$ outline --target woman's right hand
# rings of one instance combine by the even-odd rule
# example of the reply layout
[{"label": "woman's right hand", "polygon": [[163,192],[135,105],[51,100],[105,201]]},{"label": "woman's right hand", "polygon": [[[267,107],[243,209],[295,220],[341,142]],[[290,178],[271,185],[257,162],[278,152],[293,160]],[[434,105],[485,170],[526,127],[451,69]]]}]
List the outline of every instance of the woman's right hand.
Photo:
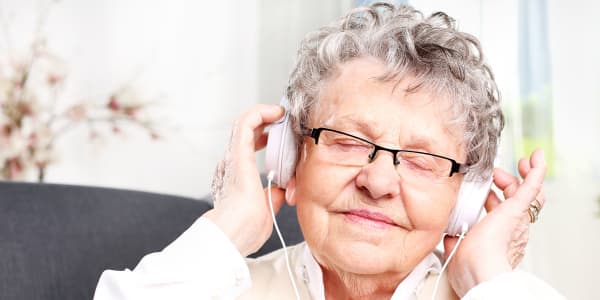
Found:
[{"label": "woman's right hand", "polygon": [[[281,118],[284,114],[283,107],[275,105],[258,104],[240,116],[233,126],[228,147],[225,153],[225,157],[217,166],[211,187],[215,207],[207,212],[202,216],[209,219],[225,233],[244,257],[255,252],[264,244],[271,234],[273,225],[267,196],[267,188],[263,189],[255,157],[255,152],[265,147],[267,140],[267,134],[263,132],[265,127]],[[285,197],[282,189],[271,187],[274,212],[277,212],[283,203]]]}]

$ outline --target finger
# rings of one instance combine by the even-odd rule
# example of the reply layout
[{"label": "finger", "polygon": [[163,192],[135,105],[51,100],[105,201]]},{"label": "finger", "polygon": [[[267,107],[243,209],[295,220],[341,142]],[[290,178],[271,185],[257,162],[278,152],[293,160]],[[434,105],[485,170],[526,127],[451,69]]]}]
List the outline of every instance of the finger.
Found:
[{"label": "finger", "polygon": [[531,167],[537,160],[539,164],[539,162],[540,156],[543,161],[543,150],[541,149],[537,149],[532,152],[532,153],[529,159],[523,158],[520,159],[518,165],[518,169],[519,173],[522,178],[525,178]]},{"label": "finger", "polygon": [[511,174],[499,168],[495,168],[494,170],[493,177],[494,183],[500,190],[504,190],[505,189],[509,186],[519,182],[517,178]]},{"label": "finger", "polygon": [[[518,204],[521,209],[525,211],[528,207],[531,202],[540,194],[542,187],[546,171],[546,166],[542,156],[541,161],[537,161],[532,167],[525,178],[523,182],[517,189],[513,197],[519,204]],[[538,157],[536,158],[535,152],[532,158],[537,159],[541,159]]]},{"label": "finger", "polygon": [[[279,119],[283,116],[284,111],[282,107],[277,105],[271,105],[259,104],[243,114],[237,121],[233,129],[231,143],[230,147],[235,157],[243,161],[254,161],[254,156],[255,142],[258,138],[256,137],[258,131],[262,136],[262,127]],[[259,128],[261,130],[254,131]]]},{"label": "finger", "polygon": [[[535,149],[532,153],[529,159],[524,158],[520,159],[518,166],[519,173],[522,178],[526,177],[529,171],[534,164],[538,165],[545,164],[543,156],[543,150],[539,149]],[[544,194],[542,189],[535,198],[539,203],[540,209],[544,206],[545,198]]]},{"label": "finger", "polygon": [[530,159],[525,158],[521,158],[518,163],[518,171],[521,178],[525,178],[527,175],[527,174],[531,168],[531,164]]},{"label": "finger", "polygon": [[519,185],[518,179],[514,176],[501,169],[497,168],[494,171],[494,183],[499,189],[503,191],[503,194],[505,199],[509,198],[514,195]]},{"label": "finger", "polygon": [[455,237],[446,235],[444,238],[443,244],[444,246],[444,255],[446,260],[456,245],[456,244],[458,241],[458,237]]},{"label": "finger", "polygon": [[271,189],[271,194],[273,209],[275,214],[277,214],[280,209],[285,201],[285,190],[279,188],[275,186],[270,186],[272,187],[268,187],[264,188],[264,193],[266,201],[267,201],[267,205],[271,205],[268,203],[269,199],[268,194],[269,189]]},{"label": "finger", "polygon": [[537,149],[535,150],[534,150],[531,156],[530,161],[532,167],[542,167],[540,166],[546,167],[546,164],[544,152],[542,149]]},{"label": "finger", "polygon": [[255,148],[254,146],[255,151],[257,151],[263,149],[267,144],[268,138],[268,134],[266,133],[262,133],[255,142]]},{"label": "finger", "polygon": [[494,191],[490,190],[490,193],[489,193],[485,203],[484,206],[487,212],[489,213],[499,205],[503,202],[499,198]]},{"label": "finger", "polygon": [[263,134],[268,133],[268,132],[269,131],[265,132],[265,128],[270,124],[266,123],[259,126],[254,129],[254,134],[255,140],[256,140],[262,136]]},{"label": "finger", "polygon": [[535,199],[539,202],[540,208],[540,209],[544,207],[545,203],[545,196],[543,190],[541,191],[540,192]]},{"label": "finger", "polygon": [[272,123],[280,119],[284,116],[285,111],[283,107],[279,105],[269,104],[256,104],[252,109],[251,107],[250,112],[259,112],[262,119],[255,123],[253,127],[258,127],[259,125]]},{"label": "finger", "polygon": [[[546,169],[546,164],[544,152],[542,149],[536,149],[532,154],[530,160],[530,164],[533,166],[542,166]],[[540,208],[544,208],[543,207],[545,203],[545,196],[542,188],[536,197],[540,205]],[[543,186],[543,181],[542,184]]]},{"label": "finger", "polygon": [[266,124],[263,124],[254,129],[254,137],[255,143],[258,141],[265,132]]}]

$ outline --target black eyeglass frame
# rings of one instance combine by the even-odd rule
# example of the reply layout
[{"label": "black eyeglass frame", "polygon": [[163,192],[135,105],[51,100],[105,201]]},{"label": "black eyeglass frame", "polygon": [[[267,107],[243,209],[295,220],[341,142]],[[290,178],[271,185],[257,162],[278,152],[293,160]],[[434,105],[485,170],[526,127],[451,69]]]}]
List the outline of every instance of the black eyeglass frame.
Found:
[{"label": "black eyeglass frame", "polygon": [[376,157],[377,151],[381,150],[386,151],[392,153],[394,159],[393,163],[396,165],[401,164],[397,157],[397,153],[403,152],[406,153],[412,153],[428,155],[448,160],[452,164],[450,172],[448,176],[449,177],[456,173],[463,174],[467,172],[467,165],[463,163],[459,163],[455,160],[451,158],[440,155],[419,151],[412,150],[392,149],[386,147],[380,146],[370,141],[360,137],[347,133],[338,130],[327,128],[322,127],[318,128],[308,128],[301,125],[303,132],[301,133],[305,136],[308,136],[314,139],[316,144],[318,145],[319,138],[322,131],[328,131],[333,132],[347,136],[364,142],[369,144],[374,147],[373,153],[369,154],[369,163],[373,161]]}]

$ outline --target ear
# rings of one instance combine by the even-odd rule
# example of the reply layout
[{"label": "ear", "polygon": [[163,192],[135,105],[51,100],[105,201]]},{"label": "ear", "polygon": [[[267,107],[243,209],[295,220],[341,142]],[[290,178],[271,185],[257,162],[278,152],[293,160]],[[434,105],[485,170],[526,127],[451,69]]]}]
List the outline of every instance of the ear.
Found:
[{"label": "ear", "polygon": [[296,183],[296,177],[297,176],[293,175],[288,182],[287,185],[285,192],[285,196],[286,202],[289,206],[295,206],[296,204],[296,200],[294,196],[295,195]]}]

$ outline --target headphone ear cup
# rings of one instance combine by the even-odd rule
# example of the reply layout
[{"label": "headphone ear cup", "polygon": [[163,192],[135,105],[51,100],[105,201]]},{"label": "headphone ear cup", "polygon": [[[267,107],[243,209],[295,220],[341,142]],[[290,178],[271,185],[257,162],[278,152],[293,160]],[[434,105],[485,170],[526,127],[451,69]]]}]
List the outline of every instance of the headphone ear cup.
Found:
[{"label": "headphone ear cup", "polygon": [[491,177],[487,180],[483,181],[463,181],[460,188],[456,204],[450,216],[448,226],[445,232],[451,236],[459,236],[463,231],[463,224],[466,224],[467,228],[469,229],[478,222],[482,210],[492,185],[493,177]]},{"label": "headphone ear cup", "polygon": [[267,172],[273,171],[275,175],[273,181],[275,184],[281,188],[286,188],[287,184],[293,175],[297,158],[297,150],[293,132],[289,115],[290,114],[286,111],[285,116],[273,124],[269,130],[265,161]]}]

